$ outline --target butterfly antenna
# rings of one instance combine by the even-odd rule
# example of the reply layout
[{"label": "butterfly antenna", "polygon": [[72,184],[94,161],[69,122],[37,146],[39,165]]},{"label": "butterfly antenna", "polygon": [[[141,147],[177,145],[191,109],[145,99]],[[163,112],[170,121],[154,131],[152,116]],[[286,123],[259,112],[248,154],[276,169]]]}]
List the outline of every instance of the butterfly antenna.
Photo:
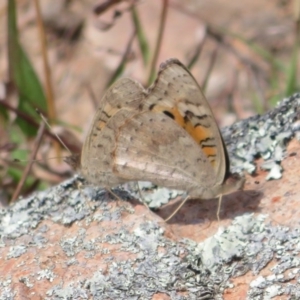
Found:
[{"label": "butterfly antenna", "polygon": [[[39,109],[36,108],[36,111],[39,115],[43,121],[52,132],[52,128],[51,126],[45,117],[39,110]],[[70,150],[58,135],[54,133],[56,137],[63,147],[72,155],[72,152]]]},{"label": "butterfly antenna", "polygon": [[180,209],[190,197],[189,195],[188,195],[177,208],[166,220],[165,218],[165,222],[168,222]]}]

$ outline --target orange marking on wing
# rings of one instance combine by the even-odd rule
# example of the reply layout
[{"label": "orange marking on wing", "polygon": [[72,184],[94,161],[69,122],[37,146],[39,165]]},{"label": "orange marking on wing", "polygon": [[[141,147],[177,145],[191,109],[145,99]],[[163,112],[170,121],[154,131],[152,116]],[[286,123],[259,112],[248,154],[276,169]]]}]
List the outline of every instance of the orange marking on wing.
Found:
[{"label": "orange marking on wing", "polygon": [[97,127],[98,128],[101,130],[106,126],[106,122],[100,120],[99,122],[98,120]]},{"label": "orange marking on wing", "polygon": [[[201,141],[203,141],[214,136],[212,136],[212,132],[210,129],[203,126],[199,125],[196,127],[189,121],[185,122],[184,118],[176,107],[170,108],[168,108],[160,106],[155,106],[155,109],[152,111],[161,112],[167,111],[170,112],[174,117],[174,121],[179,125],[185,129],[189,134],[197,143],[201,148]],[[216,146],[215,146],[212,141],[212,146],[207,146],[202,148],[202,151],[208,156],[206,157],[212,156],[216,156],[217,152],[217,150]],[[214,161],[210,162],[214,165]],[[210,145],[210,142],[206,143]]]},{"label": "orange marking on wing", "polygon": [[[212,157],[216,156],[217,152],[217,149],[213,142],[206,143],[212,146],[201,147],[201,142],[205,140],[206,139],[211,137],[211,130],[200,125],[201,126],[194,127],[192,123],[189,120],[184,127],[185,129],[193,138],[198,144],[201,148],[203,152],[208,156],[206,157]],[[211,163],[214,165],[214,159]]]}]

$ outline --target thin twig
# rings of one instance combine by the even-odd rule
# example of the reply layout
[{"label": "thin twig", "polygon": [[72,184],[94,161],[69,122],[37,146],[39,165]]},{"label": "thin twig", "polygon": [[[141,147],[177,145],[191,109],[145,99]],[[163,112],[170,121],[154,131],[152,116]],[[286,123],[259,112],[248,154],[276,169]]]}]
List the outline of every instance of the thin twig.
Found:
[{"label": "thin twig", "polygon": [[261,73],[263,74],[264,73],[261,69],[256,63],[245,57],[240,53],[235,48],[230,41],[226,40],[223,33],[221,32],[216,28],[211,26],[207,26],[207,34],[214,39],[226,50],[230,53],[232,53],[242,64],[246,66],[250,66],[251,68],[256,69]]},{"label": "thin twig", "polygon": [[[226,35],[222,29],[217,27],[211,26],[210,24],[206,23],[207,35],[213,38],[226,50],[230,53],[232,53],[239,61],[245,65],[255,69],[259,69],[260,70],[259,66],[249,59],[243,56],[239,53],[238,52],[232,44],[231,42],[225,39]],[[200,22],[199,19],[199,15],[191,11],[189,11],[182,5],[178,4],[174,2],[170,2],[170,7],[185,15],[186,15]],[[259,72],[263,73],[263,70]]]},{"label": "thin twig", "polygon": [[107,1],[102,1],[94,6],[93,11],[96,15],[99,15],[103,13],[109,9],[113,6],[123,1],[124,0],[105,0]]},{"label": "thin twig", "polygon": [[250,74],[254,88],[255,92],[256,90],[256,95],[259,99],[258,103],[261,104],[259,108],[255,108],[258,113],[263,113],[261,112],[266,111],[269,109],[268,104],[268,102],[264,96],[263,89],[261,86],[261,81],[259,80],[260,76],[259,72],[258,72],[250,66],[249,71],[250,69]]},{"label": "thin twig", "polygon": [[26,179],[30,171],[35,158],[38,150],[40,146],[44,132],[46,126],[44,122],[41,122],[40,127],[39,127],[36,139],[35,138],[34,148],[30,155],[28,163],[26,166],[21,178],[11,199],[11,203],[15,201],[18,197],[20,193]]},{"label": "thin twig", "polygon": [[[0,101],[0,105],[1,105],[6,108],[15,113],[16,113],[17,116],[23,119],[31,125],[37,128],[39,128],[39,123],[23,112],[12,106],[6,101]],[[45,131],[45,135],[46,135],[52,139],[53,141],[57,141],[57,135],[54,134],[50,131],[46,129]],[[68,140],[64,140],[64,142],[68,147],[69,148],[74,149],[74,145],[69,143]],[[73,151],[78,151],[77,146],[76,149]]]},{"label": "thin twig", "polygon": [[214,65],[216,60],[219,48],[219,46],[217,45],[212,54],[210,59],[208,68],[204,78],[203,82],[201,86],[204,92],[206,91],[207,84],[212,71]]},{"label": "thin twig", "polygon": [[94,108],[97,109],[98,105],[98,102],[95,94],[93,90],[91,85],[88,83],[86,84],[85,85],[85,86],[89,95],[89,99],[90,99],[92,103]]},{"label": "thin twig", "polygon": [[[40,116],[43,121],[48,127],[51,131],[51,126],[43,114],[37,109],[36,110],[36,111]],[[59,136],[60,135],[57,135],[57,139],[66,150],[71,154],[72,154],[72,153],[65,143],[63,141]]]},{"label": "thin twig", "polygon": [[[36,17],[38,26],[40,42],[41,42],[42,58],[44,67],[45,83],[45,89],[46,97],[48,112],[48,116],[50,120],[55,120],[56,118],[56,112],[54,102],[54,95],[53,88],[51,80],[51,67],[50,69],[47,51],[47,41],[43,22],[40,9],[39,0],[34,0],[35,7],[36,13]],[[54,145],[57,157],[60,157],[60,149],[59,144],[55,141]]]},{"label": "thin twig", "polygon": [[36,17],[38,25],[40,42],[41,42],[42,58],[44,67],[45,75],[45,88],[47,104],[48,108],[48,112],[50,120],[55,120],[56,118],[56,113],[54,103],[54,96],[52,84],[51,79],[51,69],[49,65],[48,57],[47,52],[47,42],[45,34],[44,26],[41,15],[40,9],[39,0],[34,0],[35,7],[36,11]]},{"label": "thin twig", "polygon": [[14,107],[7,101],[2,100],[4,101],[0,101],[0,106],[2,106],[15,113],[16,115],[24,120],[31,125],[37,128],[39,127],[39,123],[35,121],[32,117],[27,115],[27,114],[20,110]]},{"label": "thin twig", "polygon": [[205,29],[205,34],[203,38],[196,46],[195,52],[194,53],[190,60],[187,64],[188,69],[190,70],[195,64],[199,58],[202,52],[203,48],[204,45],[207,37],[207,33]]},{"label": "thin twig", "polygon": [[144,66],[148,66],[148,64],[150,56],[150,52],[148,42],[145,35],[144,31],[143,31],[138,12],[135,6],[133,6],[131,11],[131,15],[134,27],[136,29],[137,33],[137,38],[139,46],[143,61]]},{"label": "thin twig", "polygon": [[125,64],[129,56],[132,46],[132,44],[136,35],[136,30],[134,30],[130,37],[125,51],[123,55],[119,65],[114,73],[111,77],[106,86],[107,87],[109,87],[122,73],[125,66]]},{"label": "thin twig", "polygon": [[163,4],[162,13],[161,15],[159,27],[157,39],[151,64],[149,76],[148,80],[148,84],[149,86],[152,82],[156,73],[156,65],[158,57],[158,56],[162,42],[162,39],[165,27],[167,13],[169,2],[168,0],[163,0]]}]

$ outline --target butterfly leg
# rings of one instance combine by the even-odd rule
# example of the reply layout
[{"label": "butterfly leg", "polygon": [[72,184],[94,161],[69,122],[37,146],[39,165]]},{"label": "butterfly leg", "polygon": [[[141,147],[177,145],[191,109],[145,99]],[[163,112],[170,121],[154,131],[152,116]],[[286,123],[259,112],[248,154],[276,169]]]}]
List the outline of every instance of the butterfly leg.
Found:
[{"label": "butterfly leg", "polygon": [[130,204],[127,203],[123,205],[124,204],[120,205],[119,206],[119,202],[123,203],[127,201],[125,201],[121,198],[114,192],[113,192],[111,188],[105,187],[106,191],[109,193],[119,201],[117,201],[117,205],[120,209],[121,208],[130,213],[134,213],[134,209],[132,208]]},{"label": "butterfly leg", "polygon": [[218,203],[217,214],[216,214],[218,222],[220,221],[219,215],[220,215],[221,206],[222,202],[222,196],[224,195],[220,194],[218,201]]},{"label": "butterfly leg", "polygon": [[140,199],[140,200],[144,205],[144,207],[145,205],[150,212],[151,210],[147,204],[146,201],[143,196],[140,188],[139,183],[140,182],[136,181],[136,184]]},{"label": "butterfly leg", "polygon": [[95,211],[96,207],[94,204],[92,207],[91,203],[91,200],[93,199],[87,198],[87,197],[83,190],[83,188],[84,184],[80,181],[78,180],[76,180],[76,187],[80,193],[80,194],[83,198],[85,202],[85,203],[89,210],[94,211]]},{"label": "butterfly leg", "polygon": [[177,208],[166,220],[165,218],[165,222],[168,222],[180,209],[190,197],[189,195],[188,195]]}]

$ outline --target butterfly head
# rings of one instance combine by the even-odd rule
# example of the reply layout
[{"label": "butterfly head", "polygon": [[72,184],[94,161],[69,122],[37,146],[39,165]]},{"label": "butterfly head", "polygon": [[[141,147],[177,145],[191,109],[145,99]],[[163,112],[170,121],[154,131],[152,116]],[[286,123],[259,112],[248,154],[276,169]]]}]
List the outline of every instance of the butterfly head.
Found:
[{"label": "butterfly head", "polygon": [[78,170],[80,167],[80,154],[73,154],[69,156],[64,158],[64,161],[69,165],[75,170]]},{"label": "butterfly head", "polygon": [[241,175],[237,173],[229,173],[229,174],[225,180],[221,188],[220,194],[224,195],[232,193],[238,190],[239,190],[243,189],[245,182],[245,177],[243,174]]},{"label": "butterfly head", "polygon": [[245,181],[245,177],[236,173],[231,174],[229,172],[222,184],[217,184],[213,186],[207,187],[196,186],[191,189],[188,191],[191,198],[208,199],[210,199],[218,197],[221,195],[231,194],[232,193],[243,188]]}]

